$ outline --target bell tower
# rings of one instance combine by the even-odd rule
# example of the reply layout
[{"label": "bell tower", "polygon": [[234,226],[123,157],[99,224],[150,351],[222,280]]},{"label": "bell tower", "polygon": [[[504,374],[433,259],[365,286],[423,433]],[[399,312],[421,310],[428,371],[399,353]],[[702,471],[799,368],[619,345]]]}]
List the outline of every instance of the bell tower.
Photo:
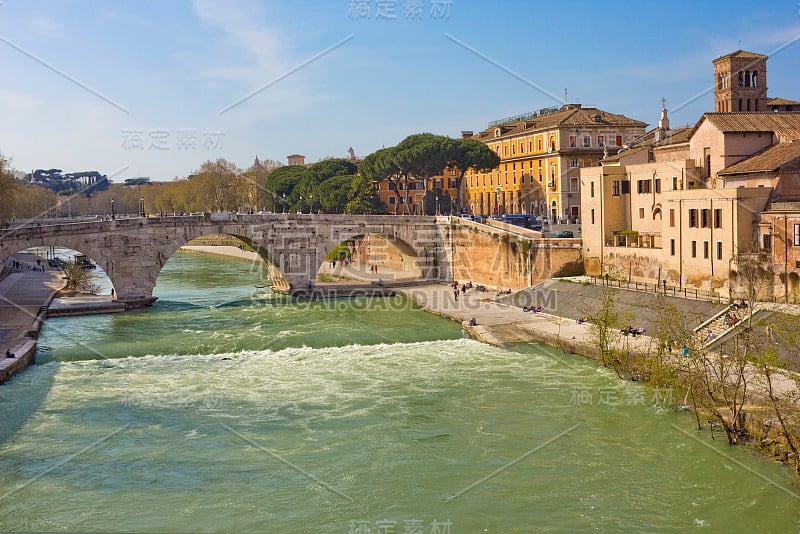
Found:
[{"label": "bell tower", "polygon": [[762,112],[767,111],[767,80],[766,63],[769,56],[741,50],[713,59],[714,71],[714,78],[715,112]]}]

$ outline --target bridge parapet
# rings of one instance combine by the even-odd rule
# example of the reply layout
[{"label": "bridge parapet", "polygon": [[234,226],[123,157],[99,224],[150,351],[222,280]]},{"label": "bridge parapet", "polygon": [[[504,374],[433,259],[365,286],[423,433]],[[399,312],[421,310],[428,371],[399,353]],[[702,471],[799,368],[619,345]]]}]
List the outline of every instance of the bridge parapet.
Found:
[{"label": "bridge parapet", "polygon": [[339,244],[365,234],[381,235],[403,247],[427,279],[446,280],[450,277],[451,248],[445,241],[450,237],[449,218],[379,215],[259,214],[239,213],[206,213],[175,216],[155,216],[61,223],[33,222],[21,227],[6,228],[0,236],[0,260],[26,248],[54,245],[70,248],[87,254],[108,274],[114,286],[117,298],[132,307],[147,305],[154,301],[152,294],[160,270],[173,253],[194,238],[212,234],[228,234],[241,238],[260,252],[277,279],[280,272],[287,285],[298,287],[313,279],[330,251]]}]

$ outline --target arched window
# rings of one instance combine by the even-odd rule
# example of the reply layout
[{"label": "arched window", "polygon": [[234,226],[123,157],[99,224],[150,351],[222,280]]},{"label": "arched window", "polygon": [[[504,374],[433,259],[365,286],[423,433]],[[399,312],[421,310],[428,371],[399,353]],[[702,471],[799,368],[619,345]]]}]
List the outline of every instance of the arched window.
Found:
[{"label": "arched window", "polygon": [[739,87],[743,87],[744,85],[744,74],[741,70],[738,74],[738,85]]},{"label": "arched window", "polygon": [[741,112],[743,111],[743,100],[740,98],[738,101],[738,111]]},{"label": "arched window", "polygon": [[719,74],[718,84],[717,88],[721,90],[724,86],[723,83],[724,78],[723,74]]},{"label": "arched window", "polygon": [[758,71],[753,71],[752,74],[752,87],[758,87],[758,82],[757,78],[758,74]]},{"label": "arched window", "polygon": [[754,111],[758,112],[759,110],[759,100],[757,99],[755,99],[754,106]]},{"label": "arched window", "polygon": [[541,152],[542,150],[542,140],[541,138],[537,140],[537,150]]},{"label": "arched window", "polygon": [[745,87],[750,87],[751,83],[750,73],[749,71],[745,71],[745,78],[744,76]]},{"label": "arched window", "polygon": [[554,137],[550,137],[550,147],[551,151],[555,151],[556,147],[555,146],[555,141]]},{"label": "arched window", "polygon": [[746,104],[746,110],[747,112],[751,111],[751,100],[749,99],[747,99]]}]

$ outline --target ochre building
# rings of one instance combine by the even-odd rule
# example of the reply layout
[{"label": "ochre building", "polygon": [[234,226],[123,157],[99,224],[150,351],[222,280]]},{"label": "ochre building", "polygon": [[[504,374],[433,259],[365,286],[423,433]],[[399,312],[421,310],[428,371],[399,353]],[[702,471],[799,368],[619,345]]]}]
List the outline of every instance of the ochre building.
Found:
[{"label": "ochre building", "polygon": [[556,220],[576,222],[581,219],[580,168],[596,166],[606,151],[615,151],[644,133],[646,123],[591,107],[583,107],[579,104],[567,104],[561,107],[548,108],[527,114],[494,122],[474,137],[485,143],[501,157],[501,165],[493,171],[484,173],[469,169],[465,175],[465,204],[471,213],[483,215],[502,215],[508,213],[528,213]]}]

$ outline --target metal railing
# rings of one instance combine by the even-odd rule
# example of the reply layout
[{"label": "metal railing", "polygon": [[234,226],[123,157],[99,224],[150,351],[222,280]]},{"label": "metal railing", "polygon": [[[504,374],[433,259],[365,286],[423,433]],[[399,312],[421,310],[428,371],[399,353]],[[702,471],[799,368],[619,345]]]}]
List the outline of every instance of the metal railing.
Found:
[{"label": "metal railing", "polygon": [[716,303],[722,303],[723,299],[717,292],[692,288],[671,286],[662,284],[654,284],[643,282],[623,281],[595,276],[589,276],[592,284],[631,290],[647,292],[655,294],[691,299],[708,301]]}]

